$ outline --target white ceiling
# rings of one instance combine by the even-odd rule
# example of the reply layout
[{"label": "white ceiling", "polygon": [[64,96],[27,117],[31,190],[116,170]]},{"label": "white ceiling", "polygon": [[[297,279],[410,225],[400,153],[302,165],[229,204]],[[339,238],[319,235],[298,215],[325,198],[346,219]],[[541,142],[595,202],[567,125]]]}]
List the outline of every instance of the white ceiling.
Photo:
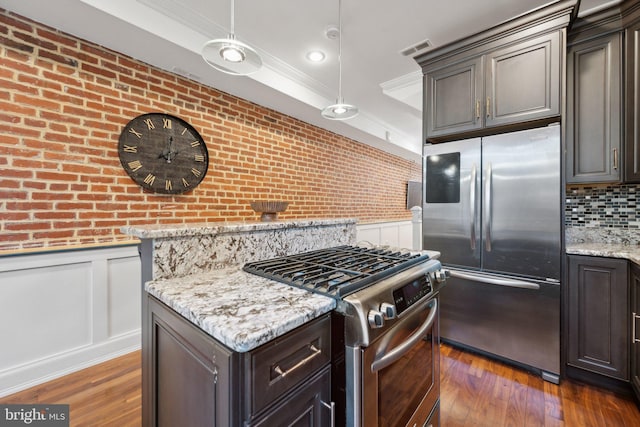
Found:
[{"label": "white ceiling", "polygon": [[[408,159],[420,158],[422,126],[421,121],[422,86],[420,69],[411,56],[403,56],[400,52],[427,39],[433,43],[431,49],[490,27],[550,2],[550,0],[342,0],[343,95],[345,102],[357,105],[361,113],[355,118],[342,123],[321,118],[320,110],[336,101],[338,90],[338,41],[325,37],[326,26],[338,24],[338,0],[235,0],[235,34],[237,39],[254,47],[262,56],[264,65],[260,71],[249,76],[229,76],[208,66],[200,56],[201,47],[210,39],[226,37],[230,28],[230,0],[0,0],[1,7],[63,31],[254,102]],[[580,15],[586,14],[620,0],[581,0]],[[310,49],[321,49],[328,55],[324,62],[312,65],[304,56]]]}]

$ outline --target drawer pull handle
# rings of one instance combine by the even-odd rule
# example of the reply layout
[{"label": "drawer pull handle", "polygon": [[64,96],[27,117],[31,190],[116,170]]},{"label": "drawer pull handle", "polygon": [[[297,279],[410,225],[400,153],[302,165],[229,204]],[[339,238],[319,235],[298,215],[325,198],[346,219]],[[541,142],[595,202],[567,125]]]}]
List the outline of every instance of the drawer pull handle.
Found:
[{"label": "drawer pull handle", "polygon": [[636,323],[639,318],[640,320],[640,315],[639,315],[634,312],[632,314],[632,344],[634,344],[640,342],[640,340],[636,336]]},{"label": "drawer pull handle", "polygon": [[613,166],[614,170],[618,170],[618,150],[619,149],[615,148],[613,150]]},{"label": "drawer pull handle", "polygon": [[312,344],[309,347],[311,354],[303,359],[293,366],[284,372],[278,364],[273,370],[282,377],[284,377],[288,375],[308,362],[321,353],[321,350],[317,348]]}]

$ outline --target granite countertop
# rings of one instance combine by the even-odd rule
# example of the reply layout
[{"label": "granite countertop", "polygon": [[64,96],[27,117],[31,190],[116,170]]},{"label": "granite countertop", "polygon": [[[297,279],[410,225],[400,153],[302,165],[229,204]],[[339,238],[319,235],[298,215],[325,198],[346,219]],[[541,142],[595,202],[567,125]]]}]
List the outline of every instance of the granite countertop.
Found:
[{"label": "granite countertop", "polygon": [[301,228],[327,226],[345,224],[355,224],[358,219],[350,218],[344,218],[330,219],[304,219],[268,222],[253,221],[223,222],[213,222],[193,224],[164,224],[124,226],[119,230],[123,233],[143,239],[158,238],[167,238],[242,232],[246,233],[250,232],[270,230],[278,230],[292,228]]},{"label": "granite countertop", "polygon": [[585,255],[618,258],[626,259],[640,265],[640,245],[632,245],[621,243],[606,243],[585,242],[581,243],[566,243],[566,254]]},{"label": "granite countertop", "polygon": [[626,259],[640,265],[640,230],[624,228],[582,227],[567,227],[565,231],[565,236],[566,240],[565,249],[567,254],[595,256]]},{"label": "granite countertop", "polygon": [[316,294],[251,274],[234,267],[227,269],[163,280],[155,280],[146,283],[145,290],[227,347],[238,352],[247,352],[280,336],[309,321],[333,310],[336,305],[336,299]]}]

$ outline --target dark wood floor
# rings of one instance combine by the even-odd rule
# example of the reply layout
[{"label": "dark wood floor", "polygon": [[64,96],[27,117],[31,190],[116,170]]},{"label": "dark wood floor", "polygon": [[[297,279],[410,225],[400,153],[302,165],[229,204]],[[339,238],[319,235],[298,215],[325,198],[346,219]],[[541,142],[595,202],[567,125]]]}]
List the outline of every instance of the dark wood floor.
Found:
[{"label": "dark wood floor", "polygon": [[[567,380],[562,381],[560,387],[544,381],[540,377],[518,369],[443,345],[441,361],[441,423],[443,427],[480,426],[494,427],[507,426],[622,427],[640,426],[640,411],[632,399]],[[113,360],[0,399],[0,403],[64,403],[70,405],[71,426],[137,426],[141,425],[140,352],[135,352]]]}]

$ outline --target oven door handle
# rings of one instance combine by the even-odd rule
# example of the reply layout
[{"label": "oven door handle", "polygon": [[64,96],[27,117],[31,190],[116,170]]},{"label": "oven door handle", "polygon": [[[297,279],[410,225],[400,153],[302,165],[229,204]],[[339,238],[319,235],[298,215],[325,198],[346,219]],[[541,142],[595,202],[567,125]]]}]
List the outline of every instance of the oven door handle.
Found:
[{"label": "oven door handle", "polygon": [[397,361],[415,346],[424,336],[428,330],[432,327],[437,315],[437,299],[433,299],[426,305],[431,305],[432,308],[425,322],[411,335],[402,343],[394,348],[389,352],[374,360],[371,365],[372,373],[382,369],[383,369]]}]

